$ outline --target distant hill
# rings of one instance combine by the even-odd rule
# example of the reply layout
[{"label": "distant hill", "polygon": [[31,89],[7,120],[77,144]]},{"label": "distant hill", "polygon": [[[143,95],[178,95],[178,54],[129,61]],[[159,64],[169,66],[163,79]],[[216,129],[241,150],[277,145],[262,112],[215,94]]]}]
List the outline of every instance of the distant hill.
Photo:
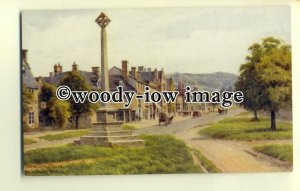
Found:
[{"label": "distant hill", "polygon": [[[172,74],[172,77],[174,81],[176,86],[177,86],[178,81],[183,82],[185,86],[190,85],[188,86],[197,87],[199,91],[200,90],[206,90],[208,91],[217,90],[217,91],[223,88],[227,88],[231,87],[234,88],[234,84],[237,79],[238,76],[236,74],[220,72],[213,73],[207,74],[197,74],[183,73],[179,73],[175,72],[177,73]],[[171,75],[169,74],[166,76],[170,77]]]}]

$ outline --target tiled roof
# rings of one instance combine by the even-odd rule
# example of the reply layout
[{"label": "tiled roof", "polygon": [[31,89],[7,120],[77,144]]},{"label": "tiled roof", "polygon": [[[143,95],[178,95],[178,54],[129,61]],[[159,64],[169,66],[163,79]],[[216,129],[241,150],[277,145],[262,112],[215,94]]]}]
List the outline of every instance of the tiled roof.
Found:
[{"label": "tiled roof", "polygon": [[[92,89],[100,89],[100,85],[97,85],[98,80],[99,82],[99,77],[97,77],[94,73],[90,72],[84,71],[79,70],[80,76],[81,76],[88,82]],[[45,82],[57,85],[59,85],[60,82],[63,78],[68,72],[60,72],[50,77],[43,77],[43,79]]]},{"label": "tiled roof", "polygon": [[110,91],[115,91],[118,85],[119,87],[121,81],[121,83],[122,83],[124,91],[136,91],[134,87],[132,86],[125,80],[124,79],[122,75],[110,75],[109,79],[109,83]]},{"label": "tiled roof", "polygon": [[30,68],[28,63],[26,63],[23,59],[22,64],[22,81],[25,87],[28,88],[37,89],[39,88],[38,84],[33,75]]},{"label": "tiled roof", "polygon": [[[126,81],[124,79],[121,75],[110,75],[109,80],[109,84],[111,92],[112,91],[116,90],[116,87],[119,86],[120,82],[121,81],[122,81],[124,89],[124,90],[129,91],[134,91],[135,89]],[[94,73],[85,71],[79,70],[81,76],[88,82],[92,89],[96,89],[100,90],[101,89],[100,82],[100,77],[96,76]],[[57,85],[59,85],[60,82],[63,78],[68,72],[61,72],[59,73],[58,73],[52,77],[43,77],[43,79],[45,82]],[[97,84],[98,82],[98,86]]]}]

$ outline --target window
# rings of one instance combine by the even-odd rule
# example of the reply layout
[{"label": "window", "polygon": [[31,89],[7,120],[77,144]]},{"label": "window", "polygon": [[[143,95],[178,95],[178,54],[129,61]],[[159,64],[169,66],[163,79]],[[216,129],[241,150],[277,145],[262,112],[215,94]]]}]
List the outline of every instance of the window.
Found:
[{"label": "window", "polygon": [[34,122],[34,112],[29,112],[29,124],[33,124]]}]

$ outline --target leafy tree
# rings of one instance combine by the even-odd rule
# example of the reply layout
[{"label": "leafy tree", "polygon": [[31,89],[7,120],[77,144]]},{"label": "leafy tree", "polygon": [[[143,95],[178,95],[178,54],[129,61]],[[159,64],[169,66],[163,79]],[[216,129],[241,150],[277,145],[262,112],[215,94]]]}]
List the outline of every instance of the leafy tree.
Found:
[{"label": "leafy tree", "polygon": [[70,105],[69,102],[64,101],[56,100],[54,106],[53,104],[53,109],[51,113],[51,115],[55,120],[55,121],[59,128],[65,128],[71,115],[70,109]]},{"label": "leafy tree", "polygon": [[41,108],[40,113],[43,117],[45,121],[44,121],[46,124],[47,125],[53,124],[51,123],[56,120],[54,118],[51,114],[53,110],[53,108],[55,104],[55,97],[56,99],[55,90],[55,86],[52,85],[48,83],[43,83],[39,95],[39,100],[40,104],[42,102],[46,103],[46,107],[45,108]]},{"label": "leafy tree", "polygon": [[260,62],[262,54],[262,48],[260,44],[256,43],[249,47],[250,54],[246,57],[246,63],[242,64],[240,67],[239,72],[240,70],[240,75],[238,78],[237,82],[235,84],[235,89],[243,92],[244,96],[244,100],[241,104],[245,108],[254,112],[254,115],[253,120],[256,121],[258,120],[258,114],[257,116],[258,110],[262,109],[262,92],[263,90],[261,85],[261,81],[258,76],[258,73],[256,69],[256,65]]},{"label": "leafy tree", "polygon": [[57,99],[55,91],[56,91],[56,87],[50,84],[46,83],[44,83],[42,87],[40,92],[39,97],[40,102],[45,102],[46,104],[46,108],[42,108],[41,110],[41,114],[46,118],[46,123],[52,123],[53,120],[56,123],[59,128],[65,128],[69,119],[71,115],[69,102],[64,102]]},{"label": "leafy tree", "polygon": [[[73,72],[68,72],[65,77],[61,80],[60,84],[68,86],[71,90],[82,91],[89,91],[91,90],[89,85],[84,78],[80,76],[80,74],[76,71],[71,71]],[[87,114],[89,115],[94,111],[96,110],[97,106],[97,104],[93,104],[91,103],[86,99],[84,103],[76,103],[72,100],[74,99],[69,99],[69,101],[71,109],[72,112],[75,117],[75,125],[77,130],[78,128],[78,123],[80,118],[83,114]]]},{"label": "leafy tree", "polygon": [[276,131],[276,112],[282,108],[286,108],[291,106],[292,96],[292,91],[291,68],[291,46],[280,40],[272,37],[269,37],[262,40],[262,49],[263,53],[260,61],[256,68],[257,71],[262,83],[261,84],[264,90],[263,93],[263,108],[270,111],[271,115],[271,130]]},{"label": "leafy tree", "polygon": [[271,115],[271,130],[276,131],[276,113],[279,109],[291,106],[291,46],[278,39],[271,37],[264,38],[260,44],[256,43],[249,48],[251,54],[246,59],[247,62],[240,67],[240,75],[236,84],[236,89],[244,92],[244,102],[242,103],[244,107],[255,112],[260,109],[264,109],[270,111]]}]

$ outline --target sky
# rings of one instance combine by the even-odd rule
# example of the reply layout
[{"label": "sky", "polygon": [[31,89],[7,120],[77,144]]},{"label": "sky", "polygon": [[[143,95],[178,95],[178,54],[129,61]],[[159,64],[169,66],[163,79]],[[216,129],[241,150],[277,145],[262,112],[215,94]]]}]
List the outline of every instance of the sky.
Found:
[{"label": "sky", "polygon": [[91,71],[91,67],[100,65],[100,28],[95,20],[102,11],[112,20],[106,28],[107,34],[108,58],[109,69],[113,66],[121,67],[121,60],[128,60],[129,67],[142,65],[146,68],[159,69],[163,68],[169,75],[176,72],[185,73],[199,73],[228,72],[238,74],[239,66],[245,62],[245,58],[248,53],[248,47],[255,42],[260,42],[262,38],[270,36],[281,39],[288,43],[291,43],[291,29],[290,8],[286,6],[270,7],[266,6],[256,7],[247,6],[243,7],[209,7],[187,8],[157,8],[117,9],[77,10],[34,10],[22,11],[22,48],[28,50],[28,61],[35,76],[48,76],[53,70],[53,65],[59,62],[65,71],[71,70],[74,60],[78,65],[80,70]]}]

